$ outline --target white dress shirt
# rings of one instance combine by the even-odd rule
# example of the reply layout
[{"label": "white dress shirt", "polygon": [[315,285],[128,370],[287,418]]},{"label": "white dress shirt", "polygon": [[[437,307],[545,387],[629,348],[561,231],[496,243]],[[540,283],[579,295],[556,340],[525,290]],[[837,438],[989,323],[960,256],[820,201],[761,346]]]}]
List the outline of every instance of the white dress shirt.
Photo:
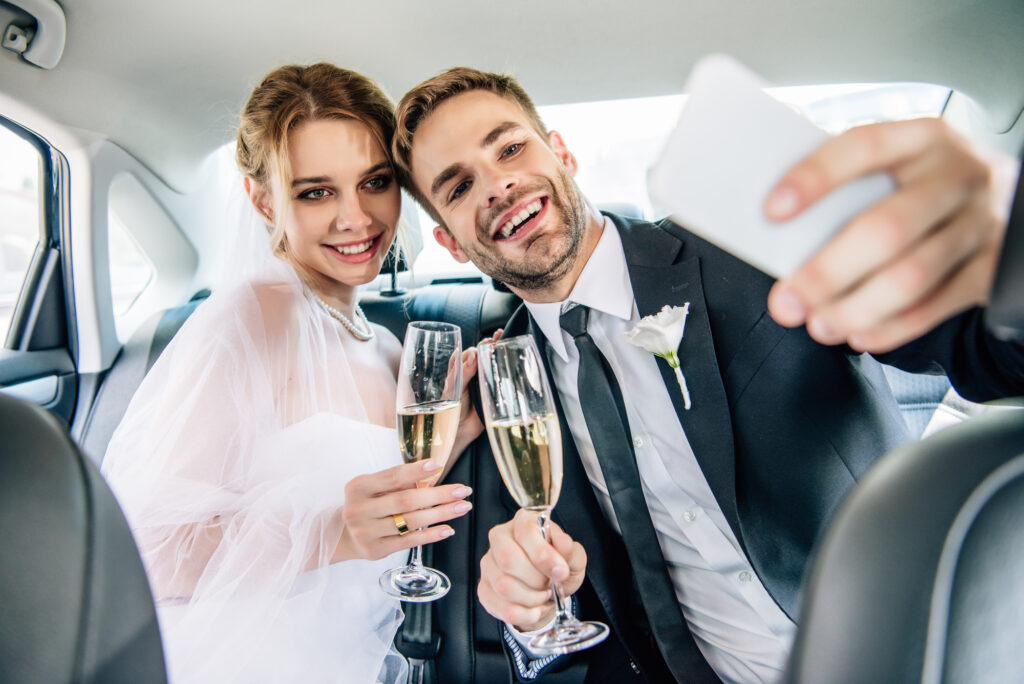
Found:
[{"label": "white dress shirt", "polygon": [[[777,681],[784,665],[796,628],[767,592],[748,561],[716,501],[692,451],[675,411],[654,355],[628,342],[623,334],[639,321],[621,241],[615,226],[606,217],[601,237],[568,299],[591,308],[588,332],[611,366],[621,388],[645,498],[681,609],[702,653],[716,673],[726,682]],[[621,533],[579,402],[577,380],[579,358],[573,339],[558,326],[562,302],[541,304],[525,304],[548,341],[548,359],[565,414],[584,467],[607,519]],[[694,402],[700,402],[701,387],[689,387]]]}]

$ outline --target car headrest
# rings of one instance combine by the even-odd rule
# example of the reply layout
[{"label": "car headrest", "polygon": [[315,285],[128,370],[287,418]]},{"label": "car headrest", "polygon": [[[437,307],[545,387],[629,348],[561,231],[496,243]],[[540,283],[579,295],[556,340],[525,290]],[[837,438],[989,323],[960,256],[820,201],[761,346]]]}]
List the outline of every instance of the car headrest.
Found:
[{"label": "car headrest", "polygon": [[1005,409],[969,420],[887,455],[872,468],[844,502],[820,544],[805,589],[803,610],[785,681],[793,683],[912,681],[930,682],[1018,681],[1024,669],[1024,521],[1024,409]]},{"label": "car headrest", "polygon": [[497,328],[502,327],[518,306],[521,301],[516,295],[496,291],[490,287],[479,283],[426,285],[397,297],[391,297],[369,292],[360,298],[360,305],[370,320],[386,327],[402,341],[408,322],[416,320],[444,321],[459,325],[463,333],[463,347],[467,348],[476,344],[483,338],[492,335]]},{"label": "car headrest", "polygon": [[3,560],[0,564],[0,682],[166,682],[166,674],[155,608],[141,559],[121,510],[94,465],[80,454],[55,418],[36,406],[0,393],[0,537],[3,541]]}]

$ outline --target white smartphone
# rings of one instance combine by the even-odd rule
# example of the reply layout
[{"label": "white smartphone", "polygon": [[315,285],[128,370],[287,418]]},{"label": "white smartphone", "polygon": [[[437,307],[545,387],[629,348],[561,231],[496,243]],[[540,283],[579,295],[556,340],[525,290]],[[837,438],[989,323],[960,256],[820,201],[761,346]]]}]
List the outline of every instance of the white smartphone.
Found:
[{"label": "white smartphone", "polygon": [[688,97],[676,126],[648,178],[649,193],[655,204],[670,212],[675,222],[778,279],[791,274],[850,219],[894,190],[893,180],[885,173],[862,177],[837,189],[794,218],[780,223],[769,221],[763,211],[766,196],[787,170],[826,140],[828,135],[790,106],[763,92],[766,85],[758,76],[728,55],[714,54],[701,59],[694,67],[685,89]]}]

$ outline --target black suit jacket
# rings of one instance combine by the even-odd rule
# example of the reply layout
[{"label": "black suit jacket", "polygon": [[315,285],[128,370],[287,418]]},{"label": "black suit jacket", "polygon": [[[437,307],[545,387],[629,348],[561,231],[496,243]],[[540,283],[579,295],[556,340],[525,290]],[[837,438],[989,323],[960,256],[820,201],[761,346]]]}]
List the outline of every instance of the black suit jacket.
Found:
[{"label": "black suit jacket", "polygon": [[[692,409],[685,411],[676,380],[666,363],[658,362],[679,419],[718,504],[764,586],[783,611],[795,620],[798,613],[798,590],[813,545],[842,499],[875,460],[910,436],[877,360],[844,347],[826,347],[812,340],[803,329],[784,329],[772,320],[764,307],[773,279],[670,222],[655,224],[609,215],[621,235],[635,300],[641,316],[654,314],[665,305],[691,304],[685,334],[678,352],[692,397]],[[588,551],[587,581],[578,598],[582,616],[608,620],[614,633],[604,644],[551,665],[552,672],[566,669],[554,679],[595,682],[691,680],[688,672],[671,672],[656,647],[636,593],[623,542],[603,517],[572,440],[564,440],[564,487],[553,517]],[[985,332],[980,309],[959,315],[917,341],[880,358],[913,372],[945,372],[962,395],[977,401],[1024,393],[1024,347],[996,340]],[[543,351],[546,341],[522,306],[508,323],[504,335],[532,333]],[[561,414],[563,432],[571,435]]]}]

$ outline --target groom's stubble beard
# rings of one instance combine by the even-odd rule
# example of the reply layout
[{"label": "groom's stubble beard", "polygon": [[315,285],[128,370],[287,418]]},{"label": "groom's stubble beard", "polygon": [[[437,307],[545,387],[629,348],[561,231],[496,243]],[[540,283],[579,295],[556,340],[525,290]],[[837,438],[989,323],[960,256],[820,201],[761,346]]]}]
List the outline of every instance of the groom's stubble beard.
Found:
[{"label": "groom's stubble beard", "polygon": [[[514,289],[527,293],[547,290],[572,270],[576,263],[586,227],[587,211],[585,200],[574,180],[564,169],[559,169],[554,183],[544,180],[521,190],[481,215],[477,223],[478,244],[460,246],[470,259],[482,272]],[[488,232],[498,216],[516,204],[521,198],[538,190],[547,192],[551,204],[560,218],[558,234],[541,236],[537,239],[545,240],[544,251],[540,252],[541,245],[531,245],[524,257],[514,261],[491,248],[495,243]]]}]

